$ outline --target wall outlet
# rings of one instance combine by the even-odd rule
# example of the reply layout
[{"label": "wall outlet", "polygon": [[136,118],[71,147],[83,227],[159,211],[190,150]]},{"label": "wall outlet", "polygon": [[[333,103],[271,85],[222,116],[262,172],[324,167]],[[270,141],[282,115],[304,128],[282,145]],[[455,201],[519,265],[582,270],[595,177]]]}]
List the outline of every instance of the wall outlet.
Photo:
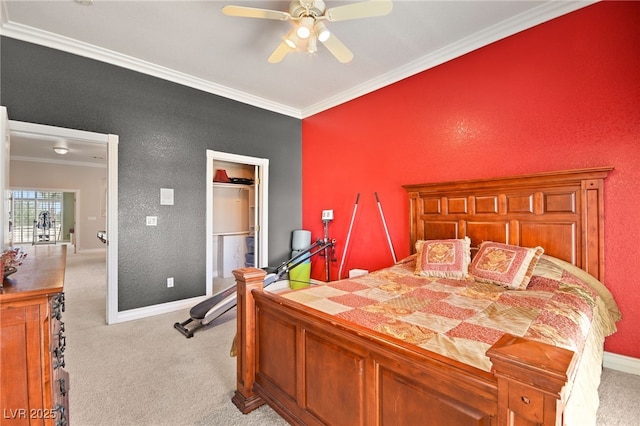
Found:
[{"label": "wall outlet", "polygon": [[167,277],[167,287],[170,288],[174,287],[174,279],[173,277],[169,277],[168,279]]},{"label": "wall outlet", "polygon": [[157,226],[157,216],[146,216],[146,226]]}]

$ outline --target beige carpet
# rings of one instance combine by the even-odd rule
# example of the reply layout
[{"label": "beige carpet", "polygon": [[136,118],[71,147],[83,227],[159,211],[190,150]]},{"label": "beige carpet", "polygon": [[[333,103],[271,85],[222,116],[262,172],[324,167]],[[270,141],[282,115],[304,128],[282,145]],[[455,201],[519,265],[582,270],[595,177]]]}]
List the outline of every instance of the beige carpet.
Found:
[{"label": "beige carpet", "polygon": [[[188,319],[188,310],[109,326],[105,325],[105,304],[106,288],[104,251],[73,254],[70,250],[68,255],[66,281],[66,311],[63,318],[67,336],[66,365],[71,377],[70,402],[70,419],[73,426],[116,425],[283,425],[287,424],[268,407],[264,406],[247,415],[242,415],[231,402],[235,387],[235,359],[229,356],[230,345],[235,332],[235,310],[230,311],[213,322],[212,326],[196,333],[195,337],[187,339],[173,328],[174,323]],[[596,424],[604,426],[640,426],[640,376],[604,369],[600,389],[601,403]]]},{"label": "beige carpet", "polygon": [[235,388],[235,358],[229,357],[229,350],[235,331],[235,309],[215,320],[213,326],[187,339],[172,327],[174,323],[188,319],[188,310],[109,326],[105,322],[105,308],[106,286],[104,252],[68,254],[65,290],[67,303],[63,319],[67,337],[65,356],[66,367],[70,374],[70,424],[75,426],[116,425],[283,425],[287,424],[269,408],[265,406],[247,415],[241,414],[231,401]]},{"label": "beige carpet", "polygon": [[633,375],[605,368],[603,371],[601,382],[599,389],[600,399],[600,406],[598,411],[596,424],[599,426],[640,426],[640,375]]}]

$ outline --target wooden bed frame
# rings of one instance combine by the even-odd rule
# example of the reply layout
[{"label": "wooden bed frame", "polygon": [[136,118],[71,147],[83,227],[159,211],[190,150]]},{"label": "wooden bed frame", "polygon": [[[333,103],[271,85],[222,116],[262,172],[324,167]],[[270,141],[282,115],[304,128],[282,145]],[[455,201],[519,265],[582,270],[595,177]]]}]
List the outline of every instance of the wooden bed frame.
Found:
[{"label": "wooden bed frame", "polygon": [[[234,271],[238,287],[237,389],[231,401],[245,414],[266,403],[291,424],[372,425],[387,424],[482,425],[562,425],[566,383],[574,374],[577,357],[570,351],[506,334],[486,352],[494,367],[490,373],[305,307],[262,289],[265,272],[254,267]],[[473,247],[486,240],[532,247],[539,245],[545,248],[545,253],[571,262],[604,281],[603,182],[612,168],[598,168],[501,178],[405,186],[409,200],[411,252],[416,240],[470,236]]]}]

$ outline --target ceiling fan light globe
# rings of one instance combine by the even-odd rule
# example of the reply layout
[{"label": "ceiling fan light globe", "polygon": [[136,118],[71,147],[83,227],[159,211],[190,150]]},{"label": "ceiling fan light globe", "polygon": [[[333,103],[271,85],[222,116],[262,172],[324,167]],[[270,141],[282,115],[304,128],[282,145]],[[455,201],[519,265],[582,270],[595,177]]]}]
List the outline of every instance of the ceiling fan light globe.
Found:
[{"label": "ceiling fan light globe", "polygon": [[310,36],[310,32],[308,28],[304,27],[300,27],[297,31],[297,33],[298,37],[302,39],[306,39]]},{"label": "ceiling fan light globe", "polygon": [[285,38],[285,42],[290,48],[295,49],[297,47],[295,41],[293,39],[289,38]]},{"label": "ceiling fan light globe", "polygon": [[306,39],[310,36],[311,32],[308,27],[304,26],[299,26],[296,32],[297,36],[302,39]]},{"label": "ceiling fan light globe", "polygon": [[284,42],[288,47],[292,49],[296,49],[297,48],[300,41],[295,28],[294,28],[289,31],[289,33],[284,37]]},{"label": "ceiling fan light globe", "polygon": [[301,19],[299,24],[296,30],[297,35],[302,39],[308,39],[311,34],[314,27],[315,19],[310,16],[306,16]]},{"label": "ceiling fan light globe", "polygon": [[317,38],[320,42],[324,42],[328,40],[331,35],[331,33],[330,32],[322,22],[318,22],[316,25],[315,30]]},{"label": "ceiling fan light globe", "polygon": [[300,37],[298,37],[298,33],[294,27],[287,35],[284,39],[285,44],[291,48],[292,49],[296,49],[300,43]]},{"label": "ceiling fan light globe", "polygon": [[318,40],[321,40],[319,41],[324,42],[328,40],[331,34],[329,31],[330,30],[324,30],[318,34]]}]

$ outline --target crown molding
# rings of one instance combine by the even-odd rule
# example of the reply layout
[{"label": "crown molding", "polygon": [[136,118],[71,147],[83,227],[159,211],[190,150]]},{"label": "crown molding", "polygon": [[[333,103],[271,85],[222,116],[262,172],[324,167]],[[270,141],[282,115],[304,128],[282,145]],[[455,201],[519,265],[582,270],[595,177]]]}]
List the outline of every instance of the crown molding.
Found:
[{"label": "crown molding", "polygon": [[5,0],[0,0],[0,29],[6,24],[8,23],[8,11]]},{"label": "crown molding", "polygon": [[0,35],[14,38],[104,62],[173,82],[291,117],[302,119],[349,101],[439,65],[477,49],[545,22],[595,3],[600,0],[558,1],[548,1],[529,11],[506,20],[447,46],[387,73],[379,76],[303,109],[294,108],[173,70],[72,39],[31,27],[11,22],[7,18],[5,1],[1,0],[4,17],[0,21]]},{"label": "crown molding", "polygon": [[35,157],[15,156],[11,156],[10,160],[13,161],[34,162],[39,163],[44,163],[71,166],[91,167],[98,168],[105,168],[106,170],[107,165],[103,163],[95,163],[72,161],[58,160],[39,158]]}]

